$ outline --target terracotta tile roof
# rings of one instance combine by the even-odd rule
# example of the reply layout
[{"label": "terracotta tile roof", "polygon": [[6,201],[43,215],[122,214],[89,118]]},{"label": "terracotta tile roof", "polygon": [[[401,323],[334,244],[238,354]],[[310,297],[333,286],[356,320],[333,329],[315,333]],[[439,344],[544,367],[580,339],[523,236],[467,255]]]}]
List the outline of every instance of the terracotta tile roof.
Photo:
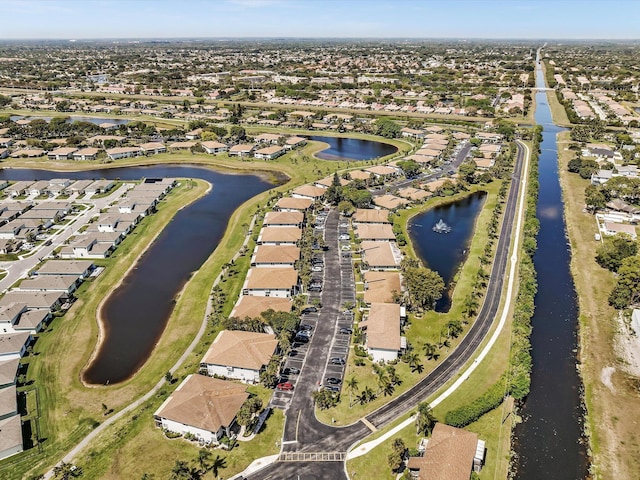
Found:
[{"label": "terracotta tile roof", "polygon": [[217,432],[220,428],[229,426],[232,422],[243,403],[249,396],[245,386],[232,382],[195,374],[187,377],[183,382],[155,413],[155,416],[212,432]]},{"label": "terracotta tile roof", "polygon": [[246,317],[255,318],[260,317],[262,313],[270,309],[272,309],[277,312],[290,312],[292,308],[292,303],[289,298],[271,297],[266,297],[242,295],[230,315],[231,317],[246,318]]},{"label": "terracotta tile roof", "polygon": [[409,203],[409,201],[393,195],[387,194],[379,197],[375,197],[373,200],[374,204],[380,207],[388,209],[392,209],[402,207]]},{"label": "terracotta tile roof", "polygon": [[298,242],[302,237],[302,229],[295,227],[263,227],[259,237],[261,242]]},{"label": "terracotta tile roof", "polygon": [[376,166],[370,167],[364,170],[366,172],[373,173],[376,175],[394,175],[399,173],[396,169],[386,166],[382,165],[378,165]]},{"label": "terracotta tile roof", "polygon": [[282,225],[299,225],[303,222],[304,218],[304,214],[301,212],[287,212],[274,211],[266,213],[264,220],[263,225],[267,226]]},{"label": "terracotta tile roof", "polygon": [[363,241],[361,244],[361,248],[363,252],[363,260],[372,268],[386,268],[398,266],[398,262],[395,257],[390,242],[378,241]]},{"label": "terracotta tile roof", "polygon": [[386,224],[390,223],[388,219],[389,214],[389,210],[369,209],[356,209],[356,210],[353,216],[353,221],[356,223],[381,223]]},{"label": "terracotta tile roof", "polygon": [[424,455],[418,463],[420,471],[419,480],[468,480],[470,476],[478,440],[477,434],[440,423],[436,423],[426,448]]},{"label": "terracotta tile roof", "polygon": [[293,190],[292,193],[294,195],[298,195],[306,197],[315,198],[319,198],[323,196],[326,192],[325,188],[317,187],[310,185],[306,184],[299,187]]},{"label": "terracotta tile roof", "polygon": [[284,197],[279,199],[274,208],[281,209],[286,209],[305,210],[309,208],[313,203],[313,199],[301,198]]},{"label": "terracotta tile roof", "polygon": [[364,276],[364,280],[366,288],[364,295],[364,301],[368,304],[379,302],[388,303],[392,303],[392,291],[400,293],[402,289],[401,284],[401,277],[399,272],[389,271],[367,271]]},{"label": "terracotta tile roof", "polygon": [[406,187],[406,188],[399,190],[398,193],[401,197],[407,198],[413,201],[421,200],[432,195],[431,193],[424,190],[410,187]]},{"label": "terracotta tile roof", "polygon": [[372,349],[400,350],[401,346],[400,333],[400,305],[392,303],[372,303],[368,316],[366,321],[360,323],[361,327],[366,327],[367,343],[367,348]]},{"label": "terracotta tile roof", "polygon": [[392,226],[389,224],[368,224],[358,224],[355,233],[357,237],[363,240],[388,240],[395,241],[395,237]]},{"label": "terracotta tile roof", "polygon": [[245,288],[250,289],[289,289],[298,284],[298,272],[292,268],[250,268],[247,274]]},{"label": "terracotta tile roof", "polygon": [[274,334],[259,333],[253,332],[223,330],[218,335],[203,358],[202,363],[258,370],[268,363],[276,349],[278,342]]},{"label": "terracotta tile roof", "polygon": [[371,174],[362,170],[356,170],[354,171],[350,171],[349,173],[352,180],[358,179],[361,180],[366,180],[370,179],[371,175]]},{"label": "terracotta tile roof", "polygon": [[300,259],[300,248],[292,245],[277,246],[267,245],[259,245],[255,251],[252,260],[252,264],[281,263],[291,264]]}]

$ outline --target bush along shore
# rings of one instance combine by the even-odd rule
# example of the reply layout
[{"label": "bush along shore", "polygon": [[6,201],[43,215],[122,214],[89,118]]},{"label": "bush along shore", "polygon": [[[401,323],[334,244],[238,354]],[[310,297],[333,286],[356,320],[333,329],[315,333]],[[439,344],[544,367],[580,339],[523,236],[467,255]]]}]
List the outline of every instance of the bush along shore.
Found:
[{"label": "bush along shore", "polygon": [[498,407],[509,395],[517,401],[523,401],[529,393],[530,385],[531,359],[530,348],[531,319],[534,312],[534,300],[537,289],[536,274],[533,263],[533,258],[537,245],[536,237],[539,230],[539,222],[536,217],[536,208],[538,196],[538,167],[539,145],[541,138],[542,127],[536,126],[533,131],[532,151],[530,163],[524,227],[522,245],[522,256],[518,272],[518,292],[514,306],[511,345],[507,369],[495,383],[488,387],[486,391],[472,402],[450,411],[446,414],[445,423],[461,428],[471,424],[485,414]]}]

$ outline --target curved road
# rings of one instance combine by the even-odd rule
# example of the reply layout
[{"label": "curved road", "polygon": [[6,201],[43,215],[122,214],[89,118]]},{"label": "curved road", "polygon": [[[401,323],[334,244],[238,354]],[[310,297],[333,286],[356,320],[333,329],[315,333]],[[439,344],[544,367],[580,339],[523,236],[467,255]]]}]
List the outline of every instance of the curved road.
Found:
[{"label": "curved road", "polygon": [[[494,263],[490,277],[484,302],[476,320],[457,348],[437,367],[413,387],[365,417],[365,421],[379,429],[413,408],[421,401],[427,398],[455,376],[472,357],[488,333],[498,312],[504,283],[514,223],[524,161],[525,150],[521,144],[517,142],[517,159],[505,208],[505,213],[499,236]],[[289,455],[293,459],[302,458],[302,454],[310,452],[346,452],[350,447],[370,434],[371,430],[362,420],[349,426],[337,428],[319,422],[315,417],[313,405],[310,398],[306,401],[301,399],[295,418],[291,416],[291,408],[287,413],[287,423],[283,440],[283,452],[299,452],[300,455]],[[345,478],[344,463],[340,461],[322,461],[321,456],[312,460],[277,462],[253,474],[249,478],[256,479],[297,478],[306,480],[325,478]],[[287,432],[295,431],[295,437],[288,436]]]}]

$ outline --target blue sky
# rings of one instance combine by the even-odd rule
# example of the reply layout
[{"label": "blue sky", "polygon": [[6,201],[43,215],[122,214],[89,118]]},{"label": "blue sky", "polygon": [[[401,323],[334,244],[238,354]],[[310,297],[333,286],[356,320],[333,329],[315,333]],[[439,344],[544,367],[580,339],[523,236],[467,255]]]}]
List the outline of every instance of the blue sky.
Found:
[{"label": "blue sky", "polygon": [[62,39],[109,38],[241,37],[368,37],[391,38],[397,37],[432,38],[566,38],[639,39],[640,1],[636,0],[106,0],[0,0],[0,10],[3,20],[0,29],[0,38],[9,39],[41,38]]}]

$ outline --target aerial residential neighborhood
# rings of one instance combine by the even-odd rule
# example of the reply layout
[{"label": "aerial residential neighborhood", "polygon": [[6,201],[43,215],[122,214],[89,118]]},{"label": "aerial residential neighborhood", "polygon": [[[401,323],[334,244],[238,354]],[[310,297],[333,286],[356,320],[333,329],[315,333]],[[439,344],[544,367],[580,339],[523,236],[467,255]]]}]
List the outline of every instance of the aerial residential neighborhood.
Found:
[{"label": "aerial residential neighborhood", "polygon": [[634,2],[588,0],[584,2],[400,1],[220,0],[216,2],[35,0],[2,3],[3,27],[0,37],[0,479],[300,479],[559,480],[640,478],[636,425],[640,371],[640,116],[637,21],[640,10]]}]

